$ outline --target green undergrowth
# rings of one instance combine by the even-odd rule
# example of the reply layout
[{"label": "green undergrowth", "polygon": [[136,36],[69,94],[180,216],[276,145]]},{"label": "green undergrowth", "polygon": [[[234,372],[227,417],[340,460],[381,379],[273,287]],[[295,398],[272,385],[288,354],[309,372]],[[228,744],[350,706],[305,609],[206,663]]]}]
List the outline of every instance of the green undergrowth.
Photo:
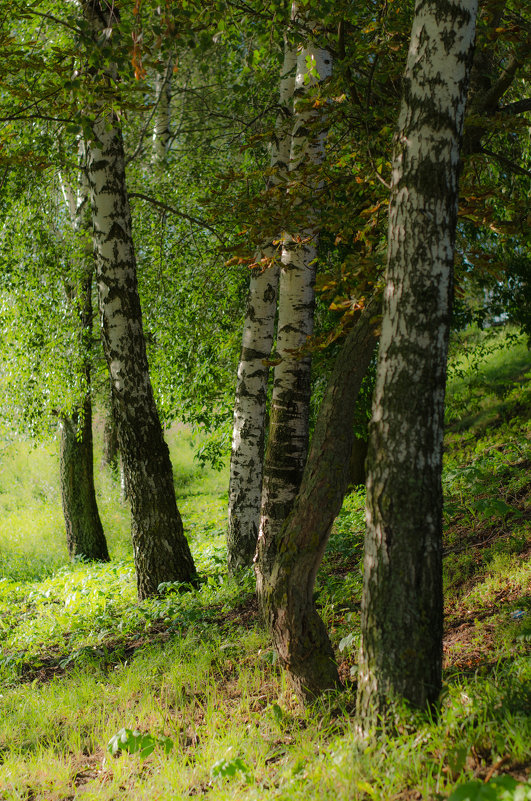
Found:
[{"label": "green undergrowth", "polygon": [[[529,354],[518,340],[498,348],[503,332],[490,342],[475,333],[470,347],[482,349],[481,360],[457,356],[459,370],[450,373],[444,482],[446,627],[444,647],[444,689],[437,720],[397,707],[393,730],[371,739],[360,736],[354,716],[364,528],[364,490],[350,493],[337,519],[316,585],[316,603],[331,635],[344,687],[302,711],[289,690],[257,615],[252,570],[235,580],[227,579],[223,536],[226,510],[226,473],[204,472],[193,459],[194,435],[182,428],[169,432],[179,506],[202,579],[199,589],[187,592],[170,584],[159,598],[138,603],[128,535],[128,508],[120,502],[117,479],[98,469],[98,498],[113,558],[109,565],[68,564],[64,548],[55,445],[31,450],[24,443],[3,448],[0,485],[0,799],[26,801],[72,799],[168,801],[196,796],[214,799],[341,799],[523,801],[530,798],[531,682],[530,518],[531,414]],[[473,397],[473,408],[463,408],[468,384]]]}]

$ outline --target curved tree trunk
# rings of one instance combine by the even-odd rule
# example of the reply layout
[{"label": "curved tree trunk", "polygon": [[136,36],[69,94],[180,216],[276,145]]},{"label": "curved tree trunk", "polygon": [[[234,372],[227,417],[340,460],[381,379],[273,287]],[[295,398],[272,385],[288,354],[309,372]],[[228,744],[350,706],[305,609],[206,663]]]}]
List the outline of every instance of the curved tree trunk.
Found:
[{"label": "curved tree trunk", "polygon": [[325,627],[315,607],[313,596],[315,579],[334,520],[340,509],[349,481],[349,464],[354,436],[353,427],[355,403],[376,344],[375,317],[380,304],[379,298],[368,305],[348,335],[336,360],[320,410],[301,486],[292,510],[279,535],[273,540],[259,539],[256,568],[258,597],[264,618],[271,632],[281,662],[287,671],[290,684],[302,701],[336,685],[339,680],[333,651]]},{"label": "curved tree trunk", "polygon": [[[234,574],[238,569],[251,565],[255,554],[260,521],[266,406],[269,369],[266,362],[271,353],[274,336],[279,271],[275,259],[276,248],[268,242],[256,256],[257,265],[251,274],[238,375],[235,402],[230,471],[227,542],[229,571]],[[288,168],[292,111],[291,105],[295,82],[296,51],[286,35],[284,43],[284,59],[281,73],[279,107],[275,133],[272,145],[270,186],[278,185],[286,180]]]},{"label": "curved tree trunk", "polygon": [[[265,457],[260,528],[259,537],[270,541],[278,537],[299,488],[308,450],[311,357],[301,353],[313,331],[314,290],[318,237],[317,210],[311,209],[307,213],[306,226],[300,233],[285,236],[280,277],[277,346],[280,363],[275,367],[268,441]],[[310,43],[299,49],[295,83],[294,124],[292,136],[290,160],[290,179],[301,179],[308,165],[313,170],[324,160],[325,132],[315,133],[315,124],[320,112],[308,102],[317,85],[331,76],[332,62],[329,52]],[[320,187],[313,176],[306,174],[305,181],[312,194]]]},{"label": "curved tree trunk", "polygon": [[445,3],[417,0],[406,71],[393,167],[393,183],[389,215],[388,264],[381,339],[370,436],[367,493],[367,517],[358,706],[363,725],[369,727],[388,713],[390,701],[401,697],[420,709],[436,702],[441,688],[442,646],[442,499],[441,482],[444,399],[458,188],[459,155],[469,71],[473,48],[477,0],[451,0]]},{"label": "curved tree trunk", "polygon": [[[111,378],[113,405],[132,516],[132,534],[139,599],[155,595],[162,582],[196,583],[196,572],[176,502],[171,462],[155,404],[149,373],[137,285],[135,251],[132,237],[130,208],[127,195],[122,134],[116,115],[105,107],[98,107],[87,148],[87,172],[91,197],[95,258],[104,351]],[[114,11],[112,6],[97,0],[83,0],[85,17],[96,37],[103,27],[112,28]]]}]

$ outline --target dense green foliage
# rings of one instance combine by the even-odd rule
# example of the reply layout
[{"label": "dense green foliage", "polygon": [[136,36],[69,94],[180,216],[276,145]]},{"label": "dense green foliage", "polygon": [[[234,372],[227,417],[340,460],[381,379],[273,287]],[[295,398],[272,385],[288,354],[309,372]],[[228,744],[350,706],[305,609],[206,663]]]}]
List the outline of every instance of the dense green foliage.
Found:
[{"label": "dense green foliage", "polygon": [[[317,288],[322,300],[316,319],[315,406],[334,352],[326,347],[381,278],[386,249],[385,228],[392,141],[400,93],[400,82],[411,20],[412,3],[361,4],[319,3],[317,16],[334,61],[333,77],[314,102],[327,107],[327,150],[317,197],[305,185],[317,185],[315,177],[300,170],[294,185],[266,187],[283,37],[290,15],[289,2],[244,5],[227,2],[166,4],[147,2],[124,5],[112,36],[92,46],[80,14],[60,3],[18,3],[2,0],[0,35],[0,167],[0,312],[2,324],[2,416],[29,432],[43,433],[57,414],[75,406],[84,391],[77,317],[63,297],[66,280],[76,286],[75,257],[82,245],[73,233],[64,198],[65,185],[76,189],[78,144],[89,131],[93,97],[102,96],[119,114],[124,135],[144,319],[157,401],[163,420],[187,419],[214,432],[203,453],[215,463],[229,434],[247,276],[258,245],[283,230],[300,230],[317,201],[321,226]],[[486,0],[479,23],[478,54],[494,54],[496,59],[478,67],[468,128],[458,253],[456,324],[507,314],[529,331],[529,223],[522,213],[528,194],[529,134],[525,114],[498,114],[498,106],[508,107],[526,94],[526,76],[521,64],[525,30],[516,2],[506,3],[507,27],[497,27],[498,4]],[[166,67],[173,58],[171,141],[164,170],[153,165],[153,120],[156,113],[155,76]],[[476,104],[487,84],[496,89],[502,70],[514,58],[520,65],[491,108]],[[99,345],[91,347],[96,373],[95,392],[106,393]],[[113,63],[118,76],[109,88],[93,71]],[[297,28],[290,33],[298,40],[306,34]]]}]

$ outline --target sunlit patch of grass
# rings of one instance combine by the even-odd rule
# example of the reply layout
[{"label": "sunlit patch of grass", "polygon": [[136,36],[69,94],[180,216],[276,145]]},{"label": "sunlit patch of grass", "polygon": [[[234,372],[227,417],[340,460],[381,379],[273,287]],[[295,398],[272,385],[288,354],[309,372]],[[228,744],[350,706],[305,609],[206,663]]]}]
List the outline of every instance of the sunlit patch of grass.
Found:
[{"label": "sunlit patch of grass", "polygon": [[1,456],[0,479],[0,577],[7,576],[17,580],[34,580],[52,573],[67,559],[65,539],[62,535],[64,524],[58,487],[58,469],[56,443],[35,450],[27,442],[4,446]]},{"label": "sunlit patch of grass", "polygon": [[529,374],[531,367],[531,355],[527,347],[526,338],[510,328],[473,333],[466,347],[461,346],[450,360],[446,402],[446,419],[452,430],[468,430],[469,435],[490,425],[499,423],[524,412],[531,407],[531,391],[529,385]]}]

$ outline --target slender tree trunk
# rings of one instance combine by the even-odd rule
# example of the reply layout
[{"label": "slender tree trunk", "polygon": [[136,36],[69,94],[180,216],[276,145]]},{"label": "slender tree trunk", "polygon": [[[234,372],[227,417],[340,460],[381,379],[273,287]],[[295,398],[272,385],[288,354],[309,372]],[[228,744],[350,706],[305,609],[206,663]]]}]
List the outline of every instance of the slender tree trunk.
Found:
[{"label": "slender tree trunk", "polygon": [[[122,134],[116,115],[99,106],[87,147],[87,171],[91,197],[94,244],[103,345],[111,379],[113,404],[131,508],[132,534],[139,599],[155,595],[162,582],[196,582],[196,572],[177,507],[169,451],[164,439],[150,381],[138,291],[130,209],[127,195]],[[85,0],[83,6],[86,19],[95,35],[103,28],[112,27],[113,7],[95,0]]]},{"label": "slender tree trunk", "polygon": [[123,504],[128,500],[128,494],[124,463],[122,458],[120,454],[119,459],[119,466],[120,488],[120,499]]},{"label": "slender tree trunk", "polygon": [[76,412],[71,416],[64,416],[61,422],[60,470],[62,504],[65,521],[68,552],[71,558],[82,556],[85,560],[96,561],[109,561],[109,554],[98,510],[94,487],[93,462],[92,415],[90,396],[87,395],[81,415]]},{"label": "slender tree trunk", "polygon": [[401,698],[420,708],[436,703],[441,687],[442,639],[442,502],[441,481],[444,399],[458,188],[459,155],[469,71],[473,49],[477,0],[417,0],[404,82],[404,92],[398,126],[389,217],[388,268],[368,459],[367,514],[358,705],[363,726],[370,727],[378,716],[385,717],[392,699]]},{"label": "slender tree trunk", "polygon": [[[92,296],[93,274],[93,258],[91,248],[87,249],[88,238],[89,216],[87,208],[88,189],[82,168],[77,192],[73,191],[72,187],[61,179],[63,194],[74,231],[80,235],[79,240],[81,251],[78,266],[82,275],[80,288],[66,277],[65,290],[73,315],[78,317],[81,330],[81,346],[83,350],[85,393],[81,408],[61,418],[60,471],[61,497],[66,530],[67,548],[71,558],[80,556],[90,561],[109,561],[109,554],[97,505],[94,481],[91,388],[91,344],[93,333],[93,309]],[[80,147],[80,167],[83,167],[84,155]]]},{"label": "slender tree trunk", "polygon": [[366,484],[366,470],[365,466],[368,450],[368,442],[362,438],[354,437],[349,466],[349,486],[355,487]]},{"label": "slender tree trunk", "polygon": [[105,418],[103,432],[102,465],[116,472],[118,465],[119,454],[118,441],[118,435],[117,428],[112,410],[108,408]]},{"label": "slender tree trunk", "polygon": [[319,414],[301,486],[292,510],[279,535],[273,540],[259,539],[256,570],[258,596],[264,618],[271,632],[281,662],[286,669],[290,683],[300,699],[304,701],[337,684],[339,680],[333,651],[324,625],[315,607],[313,596],[315,579],[334,520],[340,509],[349,481],[349,462],[354,437],[353,426],[355,403],[377,341],[374,328],[379,300],[370,303],[349,333],[336,360]]},{"label": "slender tree trunk", "polygon": [[[274,337],[279,269],[275,262],[276,248],[269,241],[256,256],[256,265],[251,274],[236,391],[230,470],[227,545],[229,571],[234,574],[238,569],[251,565],[255,554],[260,520],[265,423],[268,377],[267,360],[270,356]],[[279,107],[274,138],[272,143],[270,188],[286,180],[288,169],[292,112],[292,100],[295,82],[296,50],[286,34],[284,45],[284,59],[281,73]]]},{"label": "slender tree trunk", "polygon": [[164,71],[157,73],[155,83],[156,101],[157,105],[155,114],[153,134],[153,162],[156,167],[163,168],[166,164],[168,151],[171,139],[171,81],[173,70],[173,58],[169,57],[166,69]]},{"label": "slender tree trunk", "polygon": [[[91,365],[87,355],[85,362],[85,374],[86,388],[82,411],[61,418],[60,476],[62,504],[65,521],[68,553],[71,558],[81,556],[90,561],[109,561],[109,554],[97,505],[94,483],[91,389]],[[81,312],[82,340],[89,340],[92,335],[92,271],[88,271],[84,281]],[[88,352],[88,342],[83,343]]]},{"label": "slender tree trunk", "polygon": [[[264,467],[260,537],[270,541],[277,537],[291,509],[300,484],[308,450],[311,357],[301,353],[313,331],[315,266],[318,241],[317,209],[305,206],[306,226],[296,234],[285,235],[280,278],[278,320],[277,351],[281,361],[275,368],[268,439]],[[290,159],[290,178],[300,181],[300,192],[304,183],[311,196],[320,186],[312,173],[324,159],[325,131],[315,132],[315,124],[321,114],[309,100],[317,85],[331,76],[332,62],[329,52],[309,42],[300,48],[297,61],[293,128]]]},{"label": "slender tree trunk", "polygon": [[120,482],[120,498],[123,503],[128,499],[123,461],[119,450],[118,431],[114,414],[112,408],[112,389],[109,401],[110,406],[107,411],[104,425],[103,438],[103,451],[102,464],[118,474]]}]

